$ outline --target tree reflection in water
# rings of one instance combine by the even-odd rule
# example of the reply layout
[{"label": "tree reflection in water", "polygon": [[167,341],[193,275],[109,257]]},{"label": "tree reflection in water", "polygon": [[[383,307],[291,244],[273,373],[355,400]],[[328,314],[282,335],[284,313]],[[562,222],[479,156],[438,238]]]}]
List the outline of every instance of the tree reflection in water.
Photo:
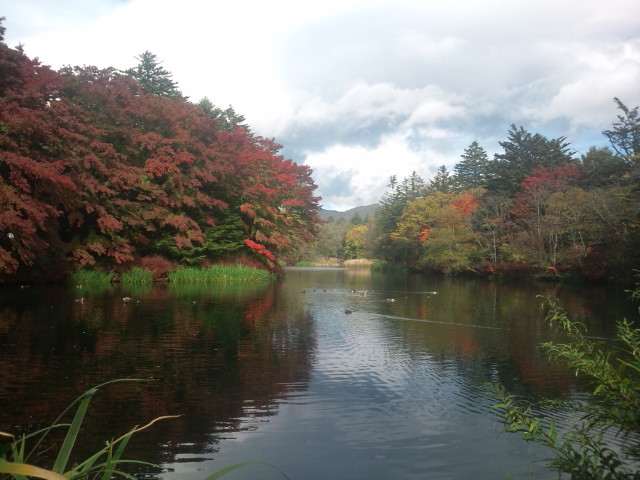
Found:
[{"label": "tree reflection in water", "polygon": [[[536,345],[553,338],[536,295],[557,297],[574,317],[586,322],[595,336],[611,337],[613,321],[634,312],[634,307],[615,289],[403,275],[324,269],[291,269],[282,282],[257,288],[158,285],[133,289],[42,288],[0,289],[0,430],[16,433],[50,423],[78,394],[93,385],[115,378],[145,378],[150,382],[112,386],[100,392],[92,402],[79,452],[86,457],[106,440],[160,415],[181,414],[180,418],[160,423],[133,438],[126,456],[168,465],[199,478],[232,462],[261,459],[277,465],[292,478],[325,478],[329,477],[374,478],[466,478],[480,467],[486,474],[527,476],[532,457],[542,455],[498,437],[488,400],[483,398],[483,382],[498,379],[511,392],[530,396],[570,394],[581,389],[572,374],[547,361]],[[462,448],[466,453],[463,463],[455,452]]]}]

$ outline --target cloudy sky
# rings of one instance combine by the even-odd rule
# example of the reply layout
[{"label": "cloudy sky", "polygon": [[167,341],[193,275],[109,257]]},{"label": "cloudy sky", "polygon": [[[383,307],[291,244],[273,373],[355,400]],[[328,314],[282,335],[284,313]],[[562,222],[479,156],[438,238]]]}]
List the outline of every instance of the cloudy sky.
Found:
[{"label": "cloudy sky", "polygon": [[601,132],[616,120],[617,111],[612,97],[619,97],[628,107],[640,106],[640,4],[639,0],[326,0],[319,2],[284,0],[178,0],[0,0],[0,16],[5,16],[5,42],[13,48],[21,42],[27,55],[55,68],[70,64],[126,69],[137,64],[135,57],[147,49],[156,55],[173,74],[182,92],[196,102],[206,96],[221,108],[230,105],[243,114],[256,134],[277,139],[284,147],[284,156],[312,167],[324,208],[341,210],[378,201],[392,174],[402,179],[414,171],[429,180],[441,164],[451,170],[467,146],[476,139],[491,156],[498,151],[512,123],[553,139],[564,135],[578,153],[586,151],[590,145],[605,145]]}]

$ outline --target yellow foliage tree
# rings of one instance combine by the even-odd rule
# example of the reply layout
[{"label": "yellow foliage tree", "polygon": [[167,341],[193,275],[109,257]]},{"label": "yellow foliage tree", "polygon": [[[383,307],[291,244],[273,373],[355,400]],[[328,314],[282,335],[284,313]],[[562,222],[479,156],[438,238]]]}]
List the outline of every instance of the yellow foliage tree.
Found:
[{"label": "yellow foliage tree", "polygon": [[344,249],[345,256],[348,259],[363,258],[367,258],[367,237],[369,229],[367,225],[356,225],[347,231],[346,236],[345,234]]},{"label": "yellow foliage tree", "polygon": [[438,192],[408,204],[399,220],[397,230],[390,235],[399,248],[404,248],[408,258],[423,266],[436,268],[448,273],[473,270],[477,254],[477,238],[471,227],[471,217],[478,207],[479,198],[485,191],[481,189],[475,189],[460,193],[446,193]]}]

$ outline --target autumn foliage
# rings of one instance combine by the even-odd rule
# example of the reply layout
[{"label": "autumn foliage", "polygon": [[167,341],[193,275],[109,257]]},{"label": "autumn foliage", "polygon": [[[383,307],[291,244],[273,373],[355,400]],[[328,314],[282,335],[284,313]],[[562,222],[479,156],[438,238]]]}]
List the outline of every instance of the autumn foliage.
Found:
[{"label": "autumn foliage", "polygon": [[277,154],[281,147],[273,140],[254,136],[246,128],[222,129],[218,120],[181,96],[164,97],[144,92],[132,77],[112,69],[68,67],[56,72],[0,42],[0,272],[5,278],[22,279],[46,278],[88,265],[106,269],[142,262],[145,257],[162,258],[178,263],[197,264],[234,253],[252,253],[270,266],[288,250],[313,240],[316,230],[318,203],[309,167],[299,165]]},{"label": "autumn foliage", "polygon": [[593,147],[578,159],[564,137],[550,140],[539,134],[532,135],[522,127],[511,126],[508,140],[500,143],[505,153],[496,153],[492,161],[476,141],[466,150],[452,176],[443,165],[430,182],[425,182],[415,172],[400,183],[393,177],[377,211],[374,228],[379,233],[371,249],[375,255],[388,261],[405,264],[415,269],[451,273],[535,275],[541,278],[558,278],[564,275],[597,279],[630,280],[629,273],[640,267],[640,117],[638,106],[630,110],[616,97],[616,103],[622,112],[611,130],[602,131],[613,147]]},{"label": "autumn foliage", "polygon": [[391,239],[397,244],[404,244],[407,262],[415,266],[419,264],[447,272],[459,271],[471,268],[474,264],[477,236],[472,230],[472,216],[478,207],[479,199],[483,192],[480,188],[457,194],[438,192],[410,202],[404,210],[398,221],[396,230],[391,233]]}]

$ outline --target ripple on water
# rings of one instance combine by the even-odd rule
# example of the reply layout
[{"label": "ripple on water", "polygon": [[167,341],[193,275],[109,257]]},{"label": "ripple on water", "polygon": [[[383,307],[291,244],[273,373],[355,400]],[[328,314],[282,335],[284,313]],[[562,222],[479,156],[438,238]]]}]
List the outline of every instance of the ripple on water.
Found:
[{"label": "ripple on water", "polygon": [[319,314],[318,326],[321,338],[314,370],[315,383],[322,391],[326,404],[319,405],[338,427],[341,440],[354,444],[356,448],[379,448],[383,449],[406,448],[426,448],[437,449],[448,442],[435,439],[431,442],[425,442],[425,438],[450,435],[452,417],[478,408],[477,398],[473,398],[471,390],[465,388],[463,378],[457,373],[454,361],[436,361],[427,353],[398,348],[402,341],[400,336],[390,335],[384,321],[361,312],[355,312],[346,320],[338,315],[328,314],[323,309]]}]

